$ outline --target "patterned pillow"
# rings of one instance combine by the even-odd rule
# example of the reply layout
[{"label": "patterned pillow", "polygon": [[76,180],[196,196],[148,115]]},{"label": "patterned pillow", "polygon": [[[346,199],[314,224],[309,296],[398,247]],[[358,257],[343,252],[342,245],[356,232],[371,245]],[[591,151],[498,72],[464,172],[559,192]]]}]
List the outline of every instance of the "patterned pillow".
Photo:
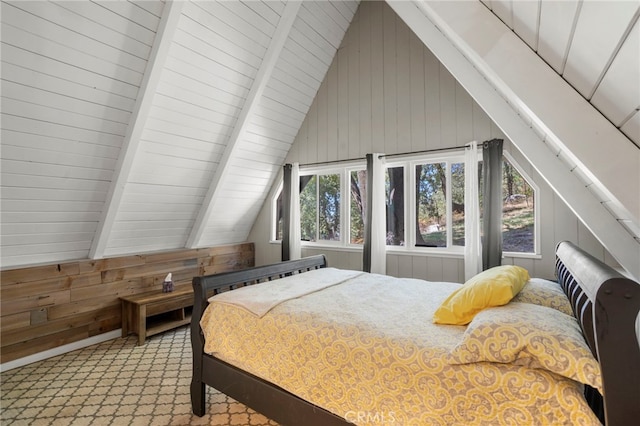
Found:
[{"label": "patterned pillow", "polygon": [[552,308],[569,315],[573,316],[571,305],[566,295],[558,283],[540,278],[531,278],[521,291],[510,301],[513,302],[528,303]]},{"label": "patterned pillow", "polygon": [[527,303],[511,303],[507,305],[486,309],[477,314],[466,330],[461,341],[450,353],[449,364],[464,364],[483,362],[511,363],[532,368],[544,369],[582,383],[588,384],[601,390],[600,367],[586,343],[576,319],[551,308]]}]

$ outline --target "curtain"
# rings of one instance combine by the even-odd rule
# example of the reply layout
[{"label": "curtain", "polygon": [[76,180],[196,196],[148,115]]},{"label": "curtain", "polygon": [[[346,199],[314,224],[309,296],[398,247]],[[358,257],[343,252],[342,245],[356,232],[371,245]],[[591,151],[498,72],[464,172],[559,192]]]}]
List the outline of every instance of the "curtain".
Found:
[{"label": "curtain", "polygon": [[464,251],[465,281],[482,271],[482,262],[480,232],[479,209],[479,190],[478,167],[478,156],[477,143],[474,141],[465,148],[465,178],[464,211],[465,241]]},{"label": "curtain", "polygon": [[283,222],[282,229],[283,233],[281,251],[281,255],[282,261],[298,259],[301,257],[301,242],[300,219],[299,196],[300,190],[299,167],[298,163],[284,165],[284,171],[282,196]]},{"label": "curtain", "polygon": [[298,162],[292,164],[291,181],[290,208],[289,239],[290,260],[301,259],[301,239],[300,216],[300,189],[299,166]]},{"label": "curtain", "polygon": [[364,220],[365,229],[364,236],[363,259],[363,271],[381,274],[386,274],[386,214],[385,191],[385,182],[384,175],[385,171],[384,160],[380,158],[380,154],[375,153],[373,154],[367,154],[367,183],[366,194],[367,198],[366,209]]},{"label": "curtain", "polygon": [[502,158],[503,144],[503,139],[494,139],[483,143],[483,218],[482,229],[483,233],[482,246],[482,258],[484,270],[501,265],[502,257],[502,170],[503,162]]}]

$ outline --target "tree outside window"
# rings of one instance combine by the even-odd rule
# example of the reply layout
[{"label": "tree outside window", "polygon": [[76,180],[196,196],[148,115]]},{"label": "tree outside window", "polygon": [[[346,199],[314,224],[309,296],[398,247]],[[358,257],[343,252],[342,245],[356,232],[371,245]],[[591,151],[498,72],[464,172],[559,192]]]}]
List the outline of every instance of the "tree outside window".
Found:
[{"label": "tree outside window", "polygon": [[317,239],[317,194],[317,179],[315,175],[311,176],[301,176],[300,183],[301,192],[300,193],[300,215],[301,237],[302,241],[316,241]]},{"label": "tree outside window", "polygon": [[364,240],[364,217],[366,209],[366,190],[367,174],[366,170],[354,170],[349,173],[350,179],[350,238],[349,242],[352,244],[363,244]]},{"label": "tree outside window", "polygon": [[[503,252],[520,253],[536,253],[535,238],[536,233],[535,202],[535,191],[533,187],[525,177],[507,158],[503,156],[502,195],[503,199],[502,214],[502,224]],[[483,186],[481,177],[480,181],[480,201],[482,214]],[[482,171],[482,161],[478,168]]]},{"label": "tree outside window", "polygon": [[[387,246],[406,246],[408,235],[415,235],[415,246],[443,249],[465,246],[464,213],[464,164],[458,156],[439,161],[413,163],[415,170],[415,181],[407,188],[405,184],[405,173],[410,170],[410,161],[388,167],[385,176]],[[361,168],[355,169],[347,167],[328,172],[300,176],[300,223],[302,240],[312,242],[337,242],[356,245],[362,244],[364,239],[364,218],[367,202],[367,171]],[[535,188],[505,154],[503,169],[503,251],[514,253],[536,253]],[[282,192],[273,200],[274,218],[274,237],[282,239]],[[343,213],[349,215],[345,222],[349,229],[341,229],[342,190],[348,195]],[[414,223],[405,223],[409,196],[416,201],[409,213],[416,218]],[[482,161],[479,165],[480,180],[480,213],[482,216]],[[340,183],[344,179],[344,188]]]},{"label": "tree outside window", "polygon": [[464,163],[435,162],[415,165],[416,221],[416,247],[433,247],[464,246]]},{"label": "tree outside window", "polygon": [[510,252],[531,253],[535,252],[535,213],[534,205],[535,201],[534,190],[523,176],[506,158],[503,164],[503,196],[502,221],[503,251]]},{"label": "tree outside window", "polygon": [[319,240],[332,241],[340,241],[340,204],[341,200],[340,193],[340,174],[330,174],[328,175],[322,175],[318,176],[319,181],[318,204],[319,215],[318,220]]},{"label": "tree outside window", "polygon": [[387,217],[387,233],[386,244],[392,246],[405,246],[405,226],[404,219],[405,215],[404,198],[404,167],[399,167],[391,167],[387,168],[387,172],[385,178],[385,186]]}]

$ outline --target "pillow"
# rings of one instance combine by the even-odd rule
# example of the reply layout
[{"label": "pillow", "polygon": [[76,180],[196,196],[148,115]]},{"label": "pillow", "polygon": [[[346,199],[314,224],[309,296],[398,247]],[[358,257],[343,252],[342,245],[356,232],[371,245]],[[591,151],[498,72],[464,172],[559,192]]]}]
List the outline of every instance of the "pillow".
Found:
[{"label": "pillow", "polygon": [[438,308],[434,314],[433,322],[439,324],[465,325],[469,323],[478,312],[485,308],[507,304],[523,287],[529,279],[528,271],[521,267],[513,265],[504,265],[488,269],[476,275],[470,279],[461,287],[450,295]]},{"label": "pillow", "polygon": [[558,283],[540,278],[531,278],[521,291],[510,301],[513,302],[528,303],[552,308],[571,316],[574,316],[570,302],[563,290]]},{"label": "pillow", "polygon": [[601,390],[600,367],[586,343],[577,320],[573,317],[551,308],[525,303],[511,303],[507,305],[484,310],[477,315],[467,328],[461,340],[451,352],[448,360],[449,364],[467,364],[481,362],[511,363],[532,368],[544,369],[554,373],[591,386]]}]

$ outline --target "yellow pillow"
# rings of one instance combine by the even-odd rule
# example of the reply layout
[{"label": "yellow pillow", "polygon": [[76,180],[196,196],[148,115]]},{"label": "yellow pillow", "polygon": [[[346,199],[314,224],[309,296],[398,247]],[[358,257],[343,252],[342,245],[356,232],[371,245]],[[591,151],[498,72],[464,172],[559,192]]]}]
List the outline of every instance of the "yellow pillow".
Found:
[{"label": "yellow pillow", "polygon": [[513,265],[504,265],[491,268],[478,274],[470,279],[461,287],[453,292],[440,306],[434,314],[433,322],[439,324],[467,325],[479,311],[488,307],[505,305],[516,295],[520,292],[530,278],[527,270],[521,267]]}]

